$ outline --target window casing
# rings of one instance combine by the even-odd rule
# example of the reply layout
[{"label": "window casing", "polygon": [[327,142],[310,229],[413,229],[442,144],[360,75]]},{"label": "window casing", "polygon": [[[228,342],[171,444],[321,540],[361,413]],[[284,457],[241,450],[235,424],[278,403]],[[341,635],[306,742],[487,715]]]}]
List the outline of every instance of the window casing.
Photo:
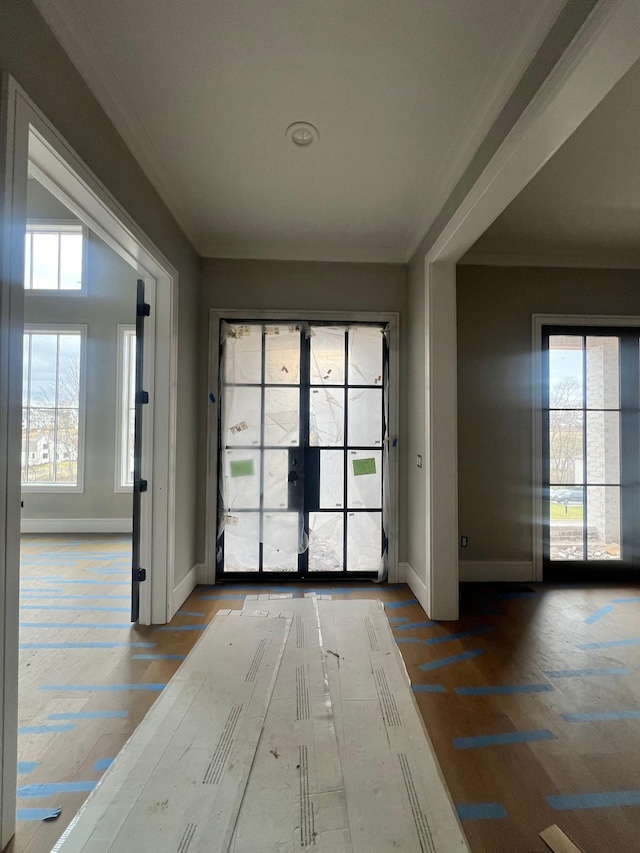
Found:
[{"label": "window casing", "polygon": [[55,326],[34,325],[25,327],[23,341],[23,403],[22,426],[21,478],[23,490],[50,492],[81,492],[83,488],[84,413],[84,356],[87,327],[78,325]]},{"label": "window casing", "polygon": [[116,457],[116,491],[131,492],[133,487],[134,434],[135,422],[135,376],[136,354],[136,337],[134,325],[118,325],[118,367]]},{"label": "window casing", "polygon": [[48,220],[44,221],[30,220],[27,224],[25,238],[24,289],[29,293],[54,293],[80,295],[84,292],[87,244],[87,229],[80,221],[70,221]]}]

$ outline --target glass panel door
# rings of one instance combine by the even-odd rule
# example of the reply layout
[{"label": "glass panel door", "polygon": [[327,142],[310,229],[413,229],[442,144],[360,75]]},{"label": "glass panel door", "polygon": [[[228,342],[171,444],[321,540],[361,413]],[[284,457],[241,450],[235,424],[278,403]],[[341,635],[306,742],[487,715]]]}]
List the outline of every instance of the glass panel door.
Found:
[{"label": "glass panel door", "polygon": [[219,439],[221,467],[219,480],[218,573],[222,576],[307,576],[375,576],[381,571],[385,545],[383,507],[385,453],[387,344],[382,325],[301,324],[221,323],[221,415]]},{"label": "glass panel door", "polygon": [[638,502],[638,417],[639,408],[638,332],[631,330],[592,328],[587,329],[550,327],[544,330],[544,346],[547,362],[544,444],[545,458],[545,577],[570,576],[581,579],[595,571],[609,573],[616,568],[632,568],[636,559],[636,527],[634,519]]}]

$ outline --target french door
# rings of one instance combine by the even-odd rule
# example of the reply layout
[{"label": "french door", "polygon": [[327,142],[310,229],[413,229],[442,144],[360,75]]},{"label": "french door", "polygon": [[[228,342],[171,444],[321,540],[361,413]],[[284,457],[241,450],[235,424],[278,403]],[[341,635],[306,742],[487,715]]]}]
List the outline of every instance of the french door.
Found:
[{"label": "french door", "polygon": [[383,504],[387,496],[387,404],[388,350],[386,325],[376,324],[220,322],[219,514],[216,559],[218,577],[252,579],[306,577],[374,577],[382,573],[386,548]]},{"label": "french door", "polygon": [[543,431],[545,512],[544,578],[582,581],[596,578],[613,579],[637,570],[640,560],[640,331],[629,327],[543,327],[543,352],[545,360],[544,423]]}]

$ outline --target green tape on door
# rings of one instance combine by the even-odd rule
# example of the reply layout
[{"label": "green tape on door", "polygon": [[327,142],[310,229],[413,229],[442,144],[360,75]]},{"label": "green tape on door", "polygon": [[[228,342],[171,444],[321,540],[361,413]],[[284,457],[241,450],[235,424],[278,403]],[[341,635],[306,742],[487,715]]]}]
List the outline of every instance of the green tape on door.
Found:
[{"label": "green tape on door", "polygon": [[353,459],[353,468],[354,476],[358,476],[372,474],[376,474],[376,469],[375,458],[366,458],[362,459]]},{"label": "green tape on door", "polygon": [[253,476],[255,472],[254,469],[254,462],[251,458],[247,460],[238,460],[230,462],[230,469],[231,477],[242,477]]}]

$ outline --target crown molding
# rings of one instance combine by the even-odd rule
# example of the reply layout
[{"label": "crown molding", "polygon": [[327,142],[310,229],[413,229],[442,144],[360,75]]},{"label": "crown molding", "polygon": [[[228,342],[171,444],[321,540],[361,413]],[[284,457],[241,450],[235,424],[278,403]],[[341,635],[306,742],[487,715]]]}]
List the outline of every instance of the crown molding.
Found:
[{"label": "crown molding", "polygon": [[203,244],[202,257],[210,258],[323,262],[380,263],[404,264],[407,260],[403,247],[379,247],[292,245],[269,245],[251,244],[237,245],[212,242]]},{"label": "crown molding", "polygon": [[599,269],[640,269],[640,251],[617,250],[594,252],[583,252],[568,253],[551,251],[537,253],[519,252],[493,252],[478,250],[470,250],[458,261],[458,265],[499,266],[538,267],[586,268]]}]

